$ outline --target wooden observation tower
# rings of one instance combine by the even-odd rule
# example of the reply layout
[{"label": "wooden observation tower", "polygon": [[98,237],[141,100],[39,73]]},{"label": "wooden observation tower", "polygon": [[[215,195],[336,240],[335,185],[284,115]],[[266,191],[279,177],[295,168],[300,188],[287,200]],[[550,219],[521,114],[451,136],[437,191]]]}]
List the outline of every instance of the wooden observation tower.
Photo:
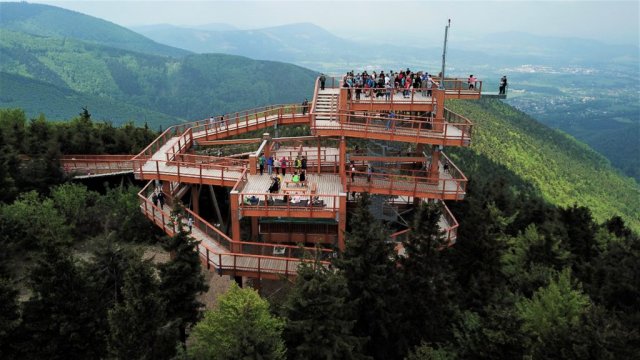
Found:
[{"label": "wooden observation tower", "polygon": [[[178,200],[187,205],[185,211],[193,220],[192,236],[201,241],[198,251],[205,267],[224,275],[274,279],[293,277],[304,253],[321,252],[320,256],[327,259],[345,246],[344,232],[347,223],[348,209],[353,203],[353,194],[368,193],[381,197],[381,215],[402,211],[424,201],[459,200],[464,198],[467,179],[443,151],[445,147],[470,145],[473,124],[466,118],[448,110],[444,105],[446,99],[477,99],[481,97],[482,85],[480,81],[470,90],[466,79],[436,79],[434,89],[409,89],[408,94],[392,89],[386,97],[375,93],[386,89],[370,90],[369,96],[356,97],[340,78],[328,78],[324,90],[316,78],[313,100],[304,108],[300,105],[274,105],[170,127],[136,156],[66,156],[61,160],[65,170],[84,177],[133,171],[137,179],[149,181],[139,194],[140,210],[170,236],[177,230],[170,223],[172,207]],[[268,192],[272,178],[266,171],[260,176],[258,163],[261,155],[290,161],[277,193]],[[268,129],[290,125],[309,125],[311,136],[274,138]],[[455,243],[457,223],[443,202],[443,215],[440,225],[449,243]],[[305,183],[293,183],[294,162],[297,157],[306,159]],[[239,153],[208,155],[206,149],[227,148],[232,145],[243,148]],[[167,197],[163,210],[150,199],[159,186]],[[381,153],[365,151],[372,142],[393,145]],[[264,135],[251,139],[228,139],[260,129]],[[203,198],[211,201],[212,215],[202,216]],[[393,234],[390,240],[399,241],[410,230],[404,229]]]}]

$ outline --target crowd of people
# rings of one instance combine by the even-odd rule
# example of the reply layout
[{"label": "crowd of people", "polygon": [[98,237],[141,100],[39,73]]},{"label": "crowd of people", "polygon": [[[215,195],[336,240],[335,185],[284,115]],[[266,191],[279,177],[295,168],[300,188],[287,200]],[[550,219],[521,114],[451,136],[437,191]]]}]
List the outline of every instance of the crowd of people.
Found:
[{"label": "crowd of people", "polygon": [[265,170],[265,164],[266,166],[266,170],[268,175],[272,175],[274,171],[277,176],[282,172],[282,176],[286,176],[287,168],[294,168],[296,173],[306,172],[307,168],[307,160],[305,156],[297,156],[295,160],[292,160],[287,157],[283,156],[279,159],[276,158],[278,157],[270,156],[267,158],[263,153],[258,159],[258,163],[259,167],[260,175],[263,175]]},{"label": "crowd of people", "polygon": [[425,71],[414,72],[408,69],[395,72],[391,71],[385,73],[383,70],[378,73],[374,71],[370,74],[366,71],[355,74],[353,70],[347,73],[344,79],[343,86],[354,90],[348,93],[348,98],[351,99],[351,93],[355,93],[355,100],[360,100],[363,93],[365,97],[383,97],[387,100],[390,100],[392,92],[397,93],[402,92],[404,98],[409,98],[411,94],[412,89],[419,89],[423,96],[432,96],[432,89],[437,86],[431,75]]}]

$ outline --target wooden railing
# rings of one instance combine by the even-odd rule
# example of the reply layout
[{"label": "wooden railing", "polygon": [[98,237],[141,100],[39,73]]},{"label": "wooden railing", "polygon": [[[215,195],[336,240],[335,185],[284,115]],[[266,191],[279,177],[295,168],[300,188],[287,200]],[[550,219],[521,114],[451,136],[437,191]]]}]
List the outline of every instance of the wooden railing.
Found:
[{"label": "wooden railing", "polygon": [[154,160],[134,160],[133,165],[134,173],[138,179],[156,179],[181,182],[199,183],[200,184],[214,182],[222,184],[234,183],[237,181],[244,170],[243,166],[224,165],[176,161]]},{"label": "wooden railing", "polygon": [[200,120],[189,124],[193,131],[195,139],[204,138],[217,133],[226,133],[251,126],[260,125],[267,125],[272,122],[278,122],[284,119],[291,119],[302,115],[302,105],[298,104],[288,104],[284,105],[275,105],[262,107],[224,115],[221,120],[219,116],[212,119]]},{"label": "wooden railing", "polygon": [[342,131],[350,131],[349,136],[354,136],[366,138],[373,134],[390,134],[396,136],[414,137],[416,140],[420,138],[432,138],[442,141],[453,140],[460,141],[461,145],[467,144],[470,140],[471,131],[473,124],[467,119],[461,116],[457,116],[449,115],[457,122],[453,123],[445,120],[437,120],[431,117],[414,117],[401,115],[397,115],[393,118],[387,116],[373,115],[366,115],[343,113],[335,117],[341,121],[316,121],[316,129],[321,130],[328,129],[326,130],[338,129]]},{"label": "wooden railing", "polygon": [[[445,91],[445,94],[449,96],[456,95],[453,97],[461,97],[464,95],[470,95],[479,98],[482,91],[482,87],[483,81],[477,79],[474,84],[474,88],[470,90],[468,79],[452,78],[446,78],[443,83]],[[434,80],[436,83],[440,84],[440,79],[436,77]]]},{"label": "wooden railing", "polygon": [[133,165],[132,159],[135,155],[64,155],[59,160],[64,172],[70,174],[80,174],[84,175],[97,174],[104,174],[118,172],[130,171],[133,169]]},{"label": "wooden railing", "polygon": [[[216,262],[214,257],[226,256],[244,258],[270,260],[286,261],[285,272],[294,276],[297,268],[289,268],[289,264],[295,264],[300,262],[302,258],[307,257],[314,258],[318,252],[321,259],[329,259],[334,251],[330,249],[323,249],[316,247],[309,247],[240,241],[236,242],[189,209],[185,209],[186,215],[194,220],[193,226],[202,232],[212,244],[202,241],[199,246],[199,250],[204,259],[219,268],[224,266],[222,261]],[[154,189],[150,181],[138,194],[143,213],[166,233],[171,237],[177,232],[175,220],[171,213],[153,204],[150,197]],[[262,266],[243,267],[235,261],[236,267],[227,267],[227,269],[257,272],[274,272],[279,273],[283,272],[281,267],[271,269],[267,266]],[[233,248],[241,249],[239,253],[232,253]],[[219,245],[220,249],[215,249],[215,244]],[[185,227],[184,223],[180,225]]]},{"label": "wooden railing", "polygon": [[173,160],[169,163],[178,162],[183,164],[204,165],[217,165],[231,167],[244,167],[248,165],[249,161],[248,159],[240,159],[232,157],[220,157],[203,155],[187,154],[175,154],[175,156],[172,156]]},{"label": "wooden railing", "polygon": [[[392,174],[375,172],[371,174],[361,171],[352,171],[350,170],[346,172],[349,180],[347,184],[348,191],[364,191],[376,194],[413,196],[422,198],[426,197],[453,200],[460,200],[464,197],[467,180],[465,177],[453,177],[456,173],[450,174],[452,178],[448,178],[443,176],[436,177],[430,176],[415,176],[400,174]],[[350,180],[353,174],[353,181]]]},{"label": "wooden railing", "polygon": [[[352,105],[357,104],[367,104],[371,105],[376,104],[390,104],[388,105],[399,104],[405,105],[407,104],[436,105],[437,103],[436,96],[427,96],[428,88],[412,88],[408,89],[398,88],[392,88],[388,89],[384,88],[377,88],[361,89],[360,99],[357,98],[356,88],[350,88],[351,94],[347,99],[348,103]],[[431,88],[433,94],[438,91],[436,88]]]},{"label": "wooden railing", "polygon": [[[288,190],[286,193],[282,191],[278,193],[241,193],[238,199],[239,209],[243,212],[253,210],[263,212],[265,216],[269,216],[270,211],[286,212],[287,214],[304,213],[308,217],[312,218],[314,213],[334,214],[338,212],[340,203],[339,202],[340,195],[320,195],[310,194],[303,188],[297,193],[294,188]],[[295,199],[300,201],[296,203],[291,202]]]},{"label": "wooden railing", "polygon": [[194,141],[193,136],[193,132],[192,128],[185,130],[184,132],[172,146],[171,149],[166,152],[166,161],[172,161],[175,157],[177,155],[184,153],[190,149]]}]

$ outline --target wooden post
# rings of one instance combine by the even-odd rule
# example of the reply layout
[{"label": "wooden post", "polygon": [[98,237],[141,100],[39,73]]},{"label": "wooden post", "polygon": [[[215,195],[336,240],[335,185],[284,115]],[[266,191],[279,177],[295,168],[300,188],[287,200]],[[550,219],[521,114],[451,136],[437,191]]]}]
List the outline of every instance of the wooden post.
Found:
[{"label": "wooden post", "polygon": [[345,168],[346,150],[346,141],[343,135],[340,140],[340,151],[338,163],[339,165],[339,171],[341,182],[345,187],[346,185],[346,172]]},{"label": "wooden post", "polygon": [[252,241],[256,241],[258,238],[259,228],[258,221],[258,217],[257,217],[253,216],[255,217],[251,217],[251,235]]},{"label": "wooden post", "polygon": [[212,200],[212,201],[217,218],[219,223],[223,229],[225,228],[224,224],[224,220],[221,214],[221,213],[215,193],[214,189],[212,185],[209,185],[209,189]]},{"label": "wooden post", "polygon": [[249,157],[249,166],[250,174],[252,175],[256,175],[257,173],[257,157],[255,154],[251,154]]},{"label": "wooden post", "polygon": [[239,199],[240,194],[237,190],[233,190],[230,194],[231,223],[232,231],[232,236],[233,242],[231,246],[231,251],[235,253],[240,253],[242,249],[239,243],[241,241],[240,230],[239,202],[240,198]]},{"label": "wooden post", "polygon": [[347,193],[340,192],[338,199],[339,203],[338,214],[338,248],[342,253],[345,249],[345,235],[347,218]]},{"label": "wooden post", "polygon": [[[264,149],[264,153],[265,159],[268,159],[270,157],[271,153],[271,142],[269,142],[265,145]],[[264,133],[263,136],[263,140],[271,141],[270,134],[268,133]],[[265,165],[265,171],[267,168],[265,163]]]},{"label": "wooden post", "polygon": [[191,198],[192,208],[193,212],[199,215],[200,215],[199,207],[200,187],[199,185],[195,184],[191,186]]},{"label": "wooden post", "polygon": [[321,138],[322,137],[318,136],[318,144],[317,165],[317,169],[318,177],[321,173]]},{"label": "wooden post", "polygon": [[439,146],[438,145],[434,145],[432,150],[431,165],[429,171],[429,178],[433,181],[437,182],[439,178],[439,167],[440,155],[441,151]]},{"label": "wooden post", "polygon": [[445,90],[435,89],[434,88],[433,93],[436,99],[436,111],[434,115],[434,125],[433,129],[436,131],[444,131],[444,108],[445,94]]}]

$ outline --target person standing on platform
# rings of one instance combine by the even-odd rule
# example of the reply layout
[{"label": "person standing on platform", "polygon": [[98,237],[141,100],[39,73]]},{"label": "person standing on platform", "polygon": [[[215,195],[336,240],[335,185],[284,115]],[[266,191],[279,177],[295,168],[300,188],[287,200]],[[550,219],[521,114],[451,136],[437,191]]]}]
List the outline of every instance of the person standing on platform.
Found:
[{"label": "person standing on platform", "polygon": [[301,162],[301,169],[305,171],[307,170],[307,161],[306,156],[303,156]]},{"label": "person standing on platform", "polygon": [[283,157],[280,162],[281,162],[281,168],[283,177],[284,176],[286,176],[287,162],[288,162],[286,158],[284,157]]},{"label": "person standing on platform", "polygon": [[353,184],[354,180],[356,169],[354,161],[352,160],[350,164],[351,177],[351,181]]},{"label": "person standing on platform", "polygon": [[281,162],[276,158],[275,160],[274,158],[274,166],[276,174],[277,175],[281,174],[280,173]]},{"label": "person standing on platform", "polygon": [[263,175],[265,163],[266,161],[264,154],[262,154],[259,158],[258,160],[259,166],[260,175]]},{"label": "person standing on platform", "polygon": [[475,84],[477,80],[472,73],[468,79],[469,88],[470,90],[475,88]]},{"label": "person standing on platform", "polygon": [[268,175],[272,176],[273,165],[274,161],[273,156],[270,156],[267,160],[267,169]]},{"label": "person standing on platform", "polygon": [[502,95],[506,94],[507,81],[507,77],[506,76],[502,76],[501,80],[500,78],[499,94]]},{"label": "person standing on platform", "polygon": [[165,203],[165,196],[162,190],[160,190],[157,197],[160,205],[160,208],[162,211]]},{"label": "person standing on platform", "polygon": [[193,232],[192,231],[193,223],[193,219],[194,218],[190,217],[188,219],[187,225],[189,229],[189,233]]},{"label": "person standing on platform", "polygon": [[368,164],[367,169],[367,182],[369,183],[371,182],[371,178],[373,171],[373,169],[370,164]]},{"label": "person standing on platform", "polygon": [[152,199],[153,205],[157,207],[158,203],[158,197],[156,192],[154,190],[153,196],[152,194]]},{"label": "person standing on platform", "polygon": [[302,168],[302,163],[300,157],[298,156],[295,161],[294,163],[296,170],[297,171],[299,172]]},{"label": "person standing on platform", "polygon": [[325,89],[326,76],[323,74],[321,74],[320,77],[320,89],[323,90]]},{"label": "person standing on platform", "polygon": [[305,97],[305,99],[302,104],[302,115],[305,115],[307,113],[308,109],[308,101]]}]

